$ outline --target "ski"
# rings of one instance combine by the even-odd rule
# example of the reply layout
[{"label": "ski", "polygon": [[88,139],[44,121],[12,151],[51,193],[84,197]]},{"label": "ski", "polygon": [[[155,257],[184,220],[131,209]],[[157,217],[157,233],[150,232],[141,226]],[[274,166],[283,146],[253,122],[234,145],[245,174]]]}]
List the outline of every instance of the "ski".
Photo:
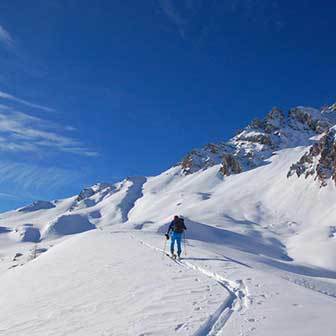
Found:
[{"label": "ski", "polygon": [[180,264],[182,260],[181,259],[181,258],[174,254],[172,257],[172,255],[168,253],[164,253],[165,255],[178,264]]},{"label": "ski", "polygon": [[176,254],[172,255],[168,253],[166,253],[164,254],[173,260],[177,260],[177,256],[175,255]]}]

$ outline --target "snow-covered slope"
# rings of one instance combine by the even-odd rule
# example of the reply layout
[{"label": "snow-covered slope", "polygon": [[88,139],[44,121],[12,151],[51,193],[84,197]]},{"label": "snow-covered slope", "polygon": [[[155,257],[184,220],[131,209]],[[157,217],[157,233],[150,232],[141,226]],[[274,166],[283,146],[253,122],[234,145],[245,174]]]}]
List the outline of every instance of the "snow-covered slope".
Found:
[{"label": "snow-covered slope", "polygon": [[[97,184],[68,199],[46,202],[40,201],[26,207],[0,215],[0,281],[4,294],[0,298],[0,335],[64,335],[271,335],[333,335],[332,314],[336,307],[336,219],[335,162],[334,107],[330,106],[321,110],[300,107],[291,109],[287,115],[275,108],[262,120],[253,122],[226,143],[208,145],[202,149],[191,152],[181,163],[154,177],[131,177],[115,184]],[[187,254],[181,262],[174,262],[161,252],[166,248],[163,235],[174,214],[183,214],[188,228],[186,250]],[[297,177],[304,173],[308,178]]]}]

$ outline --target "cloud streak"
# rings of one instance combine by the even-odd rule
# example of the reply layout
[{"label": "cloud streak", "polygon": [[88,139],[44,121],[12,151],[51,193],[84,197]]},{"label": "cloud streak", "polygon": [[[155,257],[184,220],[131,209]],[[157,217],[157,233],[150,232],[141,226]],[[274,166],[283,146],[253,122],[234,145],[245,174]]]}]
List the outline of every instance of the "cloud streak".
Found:
[{"label": "cloud streak", "polygon": [[81,142],[68,136],[61,134],[66,131],[69,132],[68,127],[64,128],[61,126],[51,122],[11,109],[4,109],[0,107],[0,151],[5,152],[28,152],[43,153],[47,149],[62,152],[88,156],[95,156],[98,154],[89,150],[82,145]]},{"label": "cloud streak", "polygon": [[10,48],[14,46],[14,41],[12,37],[8,31],[2,26],[0,24],[0,43],[2,43],[5,47]]},{"label": "cloud streak", "polygon": [[221,21],[228,17],[232,18],[234,16],[241,18],[251,24],[260,23],[269,28],[273,28],[280,31],[285,24],[279,10],[281,3],[277,0],[268,1],[264,0],[227,0],[223,1],[215,0],[157,0],[162,11],[168,19],[176,28],[184,40],[188,38],[195,39],[202,38],[202,35],[212,36],[209,31],[212,26],[213,20],[216,20],[215,28],[221,25]]},{"label": "cloud streak", "polygon": [[0,91],[0,98],[22,104],[29,107],[42,110],[47,112],[51,112],[56,111],[52,108],[41,105],[29,102],[23,99],[19,98],[7,93]]},{"label": "cloud streak", "polygon": [[8,188],[8,183],[10,183],[11,192],[6,191],[0,193],[0,197],[7,198],[23,198],[30,197],[35,198],[36,194],[37,193],[42,195],[57,191],[61,188],[76,181],[80,178],[80,174],[71,170],[55,167],[41,167],[36,165],[9,161],[0,161],[0,185],[2,189]]},{"label": "cloud streak", "polygon": [[186,0],[182,1],[166,0],[158,0],[159,4],[161,8],[164,13],[172,23],[178,30],[182,38],[185,39],[186,37],[186,32],[192,23],[194,16],[198,14],[202,7],[203,0]]},{"label": "cloud streak", "polygon": [[160,5],[162,9],[169,18],[171,19],[174,24],[178,26],[182,26],[188,23],[188,20],[184,17],[182,15],[178,10],[174,4],[172,0],[159,0]]},{"label": "cloud streak", "polygon": [[7,193],[0,192],[0,198],[14,200],[18,199],[19,198],[15,195]]}]

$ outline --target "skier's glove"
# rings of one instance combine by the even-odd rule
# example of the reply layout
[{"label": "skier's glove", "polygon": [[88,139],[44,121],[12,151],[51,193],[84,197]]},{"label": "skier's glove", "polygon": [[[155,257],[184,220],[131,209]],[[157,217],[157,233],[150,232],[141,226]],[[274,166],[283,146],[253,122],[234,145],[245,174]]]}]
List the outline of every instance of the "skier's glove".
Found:
[{"label": "skier's glove", "polygon": [[165,236],[167,240],[169,240],[169,236],[166,232]]}]

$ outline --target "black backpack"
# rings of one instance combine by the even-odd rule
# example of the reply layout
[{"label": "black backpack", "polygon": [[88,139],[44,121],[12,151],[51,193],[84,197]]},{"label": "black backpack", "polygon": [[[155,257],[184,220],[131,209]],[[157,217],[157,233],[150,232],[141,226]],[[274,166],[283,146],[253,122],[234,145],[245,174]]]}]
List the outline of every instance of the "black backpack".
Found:
[{"label": "black backpack", "polygon": [[175,220],[174,219],[174,224],[173,228],[172,228],[174,232],[179,233],[184,233],[182,232],[186,229],[185,228],[184,220],[180,218],[179,218]]}]

